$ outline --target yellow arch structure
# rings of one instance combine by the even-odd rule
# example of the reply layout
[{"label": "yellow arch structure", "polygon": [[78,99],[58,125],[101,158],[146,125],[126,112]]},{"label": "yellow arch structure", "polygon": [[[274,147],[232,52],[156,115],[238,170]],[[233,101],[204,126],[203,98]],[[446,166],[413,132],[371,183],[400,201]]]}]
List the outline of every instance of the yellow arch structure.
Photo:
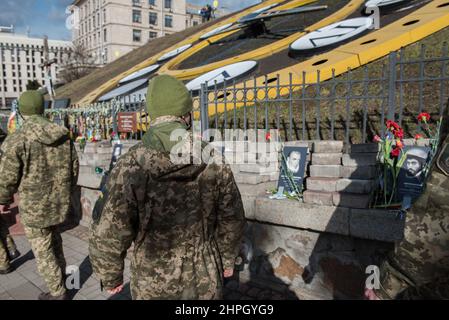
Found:
[{"label": "yellow arch structure", "polygon": [[[269,0],[247,9],[204,30],[195,34],[157,54],[157,55],[152,56],[124,72],[106,82],[96,89],[89,93],[79,101],[80,106],[92,103],[102,94],[116,87],[120,79],[152,64],[157,63],[157,59],[164,54],[184,45],[192,44],[200,40],[200,36],[207,32],[211,31],[223,25],[236,22],[236,21],[254,11],[265,7],[272,4],[279,3],[279,0]],[[217,41],[221,37],[225,37],[231,33],[225,33],[207,39],[213,41]],[[309,0],[294,0],[294,2],[307,1],[312,2]]]},{"label": "yellow arch structure", "polygon": [[364,2],[364,0],[353,0],[336,12],[307,28],[307,32],[298,32],[264,47],[253,50],[240,55],[203,66],[189,69],[179,70],[174,69],[183,61],[210,44],[203,42],[193,48],[193,49],[185,51],[162,66],[158,73],[168,74],[177,77],[178,79],[185,80],[193,78],[205,73],[230,64],[246,60],[257,60],[272,55],[285,49],[294,41],[308,32],[316,30],[325,26],[339,21],[347,17],[359,8]]},{"label": "yellow arch structure", "polygon": [[[387,55],[391,52],[420,40],[444,28],[449,26],[449,0],[435,0],[410,14],[382,28],[341,46],[331,51],[314,56],[308,60],[267,75],[268,81],[279,81],[279,85],[288,85],[290,74],[292,74],[292,79],[298,91],[303,81],[303,73],[305,83],[312,83],[317,81],[317,70],[320,74],[320,81],[331,79],[333,71],[335,75],[341,75],[349,69],[354,69]],[[265,76],[242,82],[235,86],[236,90],[257,86],[262,88],[265,84]],[[272,99],[287,94],[288,89],[282,89],[278,92],[271,90],[266,98],[263,91],[257,91],[257,100]],[[228,105],[220,98],[216,108],[218,113],[234,108],[234,103]],[[254,92],[249,90],[246,97],[248,101],[254,100]],[[227,95],[226,100],[233,101],[232,91]],[[211,115],[215,114],[215,107],[208,113]],[[235,107],[241,107],[243,103],[237,103]],[[228,87],[227,90],[233,90],[235,87]],[[224,90],[219,92],[222,94]]]}]

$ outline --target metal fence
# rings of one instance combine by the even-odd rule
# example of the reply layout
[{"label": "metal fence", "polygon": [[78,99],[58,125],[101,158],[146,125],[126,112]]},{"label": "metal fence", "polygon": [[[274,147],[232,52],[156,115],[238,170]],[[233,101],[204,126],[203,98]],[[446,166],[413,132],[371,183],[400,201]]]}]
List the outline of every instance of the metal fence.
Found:
[{"label": "metal fence", "polygon": [[[376,134],[383,135],[385,128],[385,119],[395,119],[403,127],[406,137],[411,137],[422,130],[416,118],[421,111],[429,112],[435,121],[448,104],[449,90],[449,63],[448,46],[446,42],[438,48],[432,47],[429,53],[424,45],[413,51],[408,48],[393,52],[387,57],[354,70],[349,70],[342,75],[336,76],[334,71],[329,79],[323,79],[318,70],[315,82],[307,82],[305,72],[299,82],[290,74],[287,84],[281,84],[279,77],[271,78],[265,77],[264,84],[258,86],[255,78],[240,85],[235,82],[218,85],[204,84],[199,92],[193,93],[195,115],[201,120],[201,130],[214,129],[262,129],[267,130],[278,129],[283,140],[287,141],[298,140],[342,139],[346,144],[370,142]],[[108,103],[99,103],[82,107],[56,111],[56,120],[67,122],[67,117],[73,120],[68,123],[74,133],[85,131],[88,127],[96,129],[105,137],[112,132],[117,132],[117,113],[122,112],[137,112],[137,125],[139,129],[135,132],[124,134],[124,139],[140,139],[148,126],[150,120],[145,111],[145,95],[137,96],[122,97]]]},{"label": "metal fence", "polygon": [[[331,79],[322,80],[319,70],[316,75],[317,81],[308,84],[306,74],[302,73],[302,81],[295,81],[291,73],[286,84],[281,84],[279,76],[270,79],[266,76],[263,86],[247,85],[252,82],[256,85],[256,79],[247,82],[244,86],[226,82],[223,89],[216,85],[204,84],[200,93],[200,102],[202,126],[203,130],[210,129],[277,129],[285,141],[294,140],[335,139],[344,140],[347,144],[369,142],[375,135],[384,133],[386,119],[393,119],[403,126],[406,134],[410,137],[421,131],[416,116],[423,111],[429,112],[435,120],[441,114],[448,103],[449,91],[449,67],[448,45],[444,43],[436,56],[427,57],[426,46],[421,46],[414,56],[409,58],[404,50],[393,52],[386,58],[354,70],[349,69],[344,75],[336,76],[333,70]],[[216,112],[220,104],[223,112]]]}]

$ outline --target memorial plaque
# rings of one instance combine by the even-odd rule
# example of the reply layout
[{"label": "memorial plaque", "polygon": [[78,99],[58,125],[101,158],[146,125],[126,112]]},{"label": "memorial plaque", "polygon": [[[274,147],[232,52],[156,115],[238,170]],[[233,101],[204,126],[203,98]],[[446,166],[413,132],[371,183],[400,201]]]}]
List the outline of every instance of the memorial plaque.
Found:
[{"label": "memorial plaque", "polygon": [[417,198],[423,192],[425,184],[425,168],[430,160],[429,154],[431,150],[429,147],[413,146],[406,146],[403,150],[406,154],[406,158],[400,170],[398,177],[398,197],[401,202],[405,197],[409,197],[413,200]]},{"label": "memorial plaque", "polygon": [[[292,183],[297,186],[298,190],[301,192],[304,179],[305,172],[306,162],[308,151],[308,147],[286,146],[283,150],[285,161],[283,161],[282,169],[280,173],[278,185],[278,189],[283,188],[287,192],[291,194],[294,190],[291,185]],[[288,178],[286,170],[288,170],[291,180]]]},{"label": "memorial plaque", "polygon": [[117,114],[118,124],[118,131],[121,133],[129,133],[136,132],[137,130],[137,124],[136,113],[134,112],[121,112]]}]

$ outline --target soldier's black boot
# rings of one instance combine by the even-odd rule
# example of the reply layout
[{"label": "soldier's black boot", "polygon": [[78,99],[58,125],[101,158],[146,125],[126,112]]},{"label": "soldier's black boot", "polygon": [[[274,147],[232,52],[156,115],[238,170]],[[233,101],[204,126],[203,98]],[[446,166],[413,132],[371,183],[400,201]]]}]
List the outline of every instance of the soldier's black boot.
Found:
[{"label": "soldier's black boot", "polygon": [[9,251],[9,256],[11,261],[12,260],[17,259],[21,255],[19,251],[17,250],[13,250],[15,251]]},{"label": "soldier's black boot", "polygon": [[3,275],[8,274],[14,271],[15,269],[14,267],[10,265],[7,269],[0,269],[0,274]]},{"label": "soldier's black boot", "polygon": [[63,295],[55,296],[52,295],[48,292],[44,293],[44,292],[39,295],[38,300],[69,300],[69,297],[67,293],[61,294]]}]

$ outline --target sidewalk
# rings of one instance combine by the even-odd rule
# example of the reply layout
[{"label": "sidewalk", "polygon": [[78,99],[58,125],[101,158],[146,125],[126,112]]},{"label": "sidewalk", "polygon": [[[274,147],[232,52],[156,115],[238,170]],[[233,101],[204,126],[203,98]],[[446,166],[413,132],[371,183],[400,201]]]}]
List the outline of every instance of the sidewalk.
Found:
[{"label": "sidewalk", "polygon": [[[107,292],[101,292],[98,278],[92,274],[92,269],[88,257],[87,228],[80,226],[73,230],[66,232],[62,235],[64,247],[64,254],[68,265],[75,265],[79,267],[81,272],[80,282],[81,286],[81,290],[71,290],[70,294],[73,300],[104,300],[111,299],[115,300],[130,299],[129,286],[129,261],[125,261],[125,288],[123,292],[114,296],[110,296]],[[47,291],[46,286],[43,280],[39,275],[37,271],[35,260],[25,235],[15,235],[14,239],[17,245],[18,249],[22,255],[13,262],[13,266],[17,268],[14,272],[7,275],[0,275],[0,300],[36,300],[40,293]]]},{"label": "sidewalk", "polygon": [[[80,281],[81,289],[69,291],[70,295],[73,300],[124,300],[131,299],[129,287],[129,259],[125,260],[125,272],[124,274],[125,286],[124,290],[119,294],[112,296],[105,291],[101,292],[98,278],[93,274],[90,262],[88,256],[88,228],[79,225],[77,228],[67,231],[62,234],[64,249],[64,254],[68,265],[75,265],[79,267],[81,274]],[[0,300],[36,300],[40,293],[47,291],[46,286],[43,280],[39,275],[37,271],[35,260],[26,237],[23,235],[17,234],[13,236],[21,256],[12,262],[13,266],[17,268],[13,273],[6,275],[0,275]],[[287,292],[287,288],[280,287],[276,289],[267,285],[266,283],[249,280],[245,273],[236,273],[234,277],[226,281],[225,288],[223,292],[225,300],[271,300],[298,299]]]}]

